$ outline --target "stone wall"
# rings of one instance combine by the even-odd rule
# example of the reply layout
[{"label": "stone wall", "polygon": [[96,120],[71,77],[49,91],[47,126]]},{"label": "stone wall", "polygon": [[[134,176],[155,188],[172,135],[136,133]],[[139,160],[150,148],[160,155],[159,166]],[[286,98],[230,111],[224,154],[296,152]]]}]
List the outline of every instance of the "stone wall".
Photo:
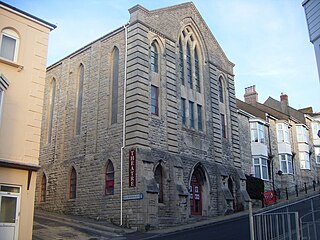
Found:
[{"label": "stone wall", "polygon": [[[130,23],[125,27],[118,29],[73,53],[47,69],[40,161],[42,167],[38,174],[37,199],[39,199],[41,179],[44,173],[48,177],[46,202],[37,202],[37,207],[52,211],[56,211],[102,219],[107,219],[116,223],[120,222],[120,177],[123,122],[124,79],[126,76],[126,86],[125,145],[123,149],[123,196],[142,196],[141,199],[123,200],[123,224],[127,226],[135,226],[143,229],[185,222],[191,215],[190,209],[189,188],[193,173],[197,169],[202,173],[202,216],[215,216],[234,212],[236,204],[245,206],[245,185],[241,168],[239,129],[235,101],[233,65],[227,58],[192,3],[187,3],[150,12],[139,5],[129,10],[131,14]],[[178,38],[182,28],[189,24],[195,33],[202,48],[201,82],[204,113],[203,119],[204,127],[202,132],[182,126],[180,105],[181,93],[181,83],[178,77]],[[119,48],[119,79],[117,124],[111,124],[112,86],[112,54],[115,47]],[[75,135],[75,123],[78,68],[81,63],[84,67],[84,86],[80,135]],[[227,137],[222,139],[221,132],[217,82],[220,76],[224,77],[226,96],[224,109],[227,117]],[[53,132],[51,141],[47,141],[48,123],[48,101],[51,81],[54,77],[57,81],[57,93],[55,101],[53,120]],[[149,47],[155,38],[160,44],[160,72],[157,76],[149,70]],[[150,113],[150,90],[152,82],[157,82],[160,90],[159,104],[160,108],[158,117]],[[114,195],[105,195],[105,173],[107,161],[111,160],[114,166]],[[129,152],[133,148],[136,152],[136,187],[129,187]],[[158,203],[159,188],[153,173],[159,164],[163,170],[164,203]],[[77,173],[77,198],[69,199],[70,172],[73,167]],[[124,41],[127,34],[127,47]]]}]

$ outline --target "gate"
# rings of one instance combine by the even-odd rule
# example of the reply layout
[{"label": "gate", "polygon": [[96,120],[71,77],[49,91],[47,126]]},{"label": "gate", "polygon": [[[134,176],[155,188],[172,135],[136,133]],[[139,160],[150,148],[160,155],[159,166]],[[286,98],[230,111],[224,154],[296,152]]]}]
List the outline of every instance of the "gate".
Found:
[{"label": "gate", "polygon": [[320,210],[316,211],[314,211],[309,213],[305,215],[300,218],[301,234],[301,240],[316,240],[320,239]]},{"label": "gate", "polygon": [[[269,210],[266,212],[253,215],[252,212],[252,203],[249,202],[250,229],[251,235],[251,240],[271,240],[275,239],[280,240],[289,239],[300,240],[300,235],[302,240],[320,240],[320,194],[315,195],[284,206]],[[299,215],[301,217],[299,222]]]},{"label": "gate", "polygon": [[284,239],[289,240],[300,240],[299,227],[299,217],[297,212],[283,212],[281,213],[269,213],[257,214],[253,216],[254,236],[254,240],[280,240]]}]

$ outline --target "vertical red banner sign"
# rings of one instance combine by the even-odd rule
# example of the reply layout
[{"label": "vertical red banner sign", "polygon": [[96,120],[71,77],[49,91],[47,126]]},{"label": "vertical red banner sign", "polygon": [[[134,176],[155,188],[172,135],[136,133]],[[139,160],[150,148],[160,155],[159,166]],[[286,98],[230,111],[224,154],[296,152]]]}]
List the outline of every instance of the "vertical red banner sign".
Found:
[{"label": "vertical red banner sign", "polygon": [[131,149],[129,152],[129,187],[135,187],[136,185],[136,153],[135,149]]}]

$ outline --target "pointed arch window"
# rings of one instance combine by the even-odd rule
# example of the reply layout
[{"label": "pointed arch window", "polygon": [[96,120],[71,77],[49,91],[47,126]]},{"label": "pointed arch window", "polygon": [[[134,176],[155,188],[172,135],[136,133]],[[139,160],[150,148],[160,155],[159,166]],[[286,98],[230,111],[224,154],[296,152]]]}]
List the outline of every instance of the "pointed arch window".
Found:
[{"label": "pointed arch window", "polygon": [[192,79],[192,69],[191,54],[190,45],[188,41],[187,46],[187,53],[186,58],[187,56],[187,63],[186,61],[187,67],[187,78],[189,86],[192,90],[193,86]]},{"label": "pointed arch window", "polygon": [[152,72],[158,73],[159,67],[159,62],[158,49],[157,45],[155,41],[153,41],[151,45],[150,58],[150,67]]},{"label": "pointed arch window", "polygon": [[187,25],[181,32],[179,37],[179,41],[177,46],[179,51],[179,60],[178,65],[181,83],[181,112],[182,126],[190,128],[194,130],[204,131],[204,126],[201,122],[205,122],[204,115],[202,115],[202,107],[204,103],[204,96],[201,87],[203,86],[202,81],[202,73],[201,75],[202,68],[201,51],[200,42],[196,34],[192,29],[191,25]]},{"label": "pointed arch window", "polygon": [[83,93],[84,75],[84,65],[82,64],[80,64],[78,74],[78,79],[77,98],[77,102],[76,107],[77,105],[76,112],[76,126],[75,131],[76,135],[79,135],[81,131],[81,125],[82,113],[83,97]]},{"label": "pointed arch window", "polygon": [[56,87],[56,80],[54,77],[51,84],[51,88],[49,100],[50,101],[49,104],[48,111],[49,109],[48,124],[48,133],[47,142],[49,143],[51,142],[53,126],[53,122],[54,108],[55,103]]},{"label": "pointed arch window", "polygon": [[70,176],[70,180],[69,197],[71,199],[75,199],[76,197],[77,181],[77,175],[76,171],[73,166],[71,172]]},{"label": "pointed arch window", "polygon": [[224,101],[223,86],[222,80],[221,76],[218,81],[219,95],[219,100],[222,104]]},{"label": "pointed arch window", "polygon": [[200,93],[200,77],[199,62],[198,51],[199,50],[195,49],[195,58],[194,56],[195,60],[195,77],[196,91]]},{"label": "pointed arch window", "polygon": [[184,64],[183,51],[183,47],[181,38],[180,37],[179,44],[179,62],[180,76],[181,84],[184,85]]},{"label": "pointed arch window", "polygon": [[114,168],[113,163],[109,160],[107,164],[105,175],[105,195],[113,195],[114,193]]},{"label": "pointed arch window", "polygon": [[47,186],[46,188],[47,179],[45,174],[43,173],[41,181],[41,185],[40,198],[40,202],[45,202],[46,200],[46,190]]},{"label": "pointed arch window", "polygon": [[155,174],[155,181],[156,181],[159,192],[158,193],[158,201],[159,203],[163,203],[164,202],[164,198],[163,183],[163,170],[161,165],[160,164],[156,167],[155,171],[154,176]]},{"label": "pointed arch window", "polygon": [[119,51],[117,47],[114,47],[113,53],[112,56],[112,101],[111,107],[112,109],[111,120],[111,124],[117,123],[118,107],[118,86],[119,68]]}]

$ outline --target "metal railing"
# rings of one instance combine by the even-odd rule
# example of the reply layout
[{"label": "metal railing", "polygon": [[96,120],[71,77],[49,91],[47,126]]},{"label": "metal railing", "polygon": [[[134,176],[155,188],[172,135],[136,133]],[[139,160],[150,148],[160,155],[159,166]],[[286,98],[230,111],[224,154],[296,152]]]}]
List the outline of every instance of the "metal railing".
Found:
[{"label": "metal railing", "polygon": [[307,214],[306,214],[300,218],[301,240],[316,240],[320,239],[320,210],[316,210],[318,211],[313,211]]},{"label": "metal railing", "polygon": [[276,213],[258,214],[253,216],[253,221],[255,236],[254,240],[271,240],[275,239],[279,240],[281,239],[296,240],[300,240],[299,223],[299,217],[297,212],[287,212],[283,213]]},{"label": "metal railing", "polygon": [[[320,183],[315,181],[314,181],[307,183],[305,182],[299,185],[295,185],[291,187],[280,188],[276,188],[275,191],[277,195],[278,199],[282,199],[286,198],[286,200],[289,200],[291,198],[298,197],[301,195],[310,193],[315,192],[317,191],[319,186],[320,186]],[[320,187],[319,190],[320,192]]]},{"label": "metal railing", "polygon": [[[320,194],[318,194],[287,205],[271,209],[262,213],[252,215],[252,207],[250,202],[249,206],[250,224],[251,240],[271,240],[275,239],[280,240],[280,239],[297,240],[320,240]],[[299,215],[301,217],[299,222]]]}]

